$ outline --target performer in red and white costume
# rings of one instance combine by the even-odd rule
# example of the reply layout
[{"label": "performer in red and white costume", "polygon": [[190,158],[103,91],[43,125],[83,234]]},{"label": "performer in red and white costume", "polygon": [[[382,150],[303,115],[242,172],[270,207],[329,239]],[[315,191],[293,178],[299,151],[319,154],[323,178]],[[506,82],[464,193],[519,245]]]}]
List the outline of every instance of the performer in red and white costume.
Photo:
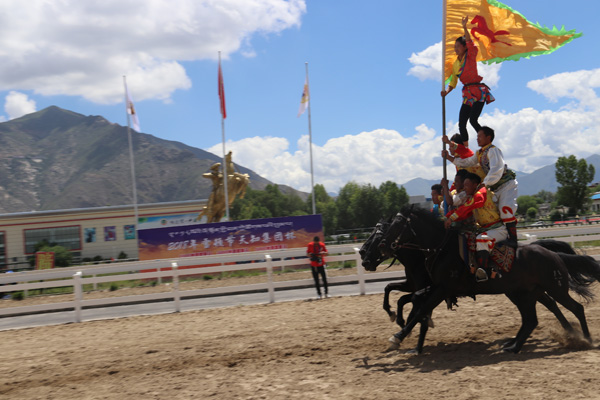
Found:
[{"label": "performer in red and white costume", "polygon": [[[495,136],[494,130],[484,125],[479,131],[477,135],[477,142],[480,148],[474,155],[468,158],[456,158],[452,156],[445,150],[442,151],[442,156],[454,163],[457,167],[465,168],[479,164],[482,168],[486,175],[481,184],[490,189],[494,192],[495,201],[498,205],[502,221],[506,226],[509,235],[508,239],[504,244],[517,248],[517,233],[516,229],[517,221],[515,214],[517,209],[518,183],[516,180],[516,174],[506,166],[501,150],[492,144]],[[443,136],[442,140],[446,143],[451,144],[447,136]]]}]

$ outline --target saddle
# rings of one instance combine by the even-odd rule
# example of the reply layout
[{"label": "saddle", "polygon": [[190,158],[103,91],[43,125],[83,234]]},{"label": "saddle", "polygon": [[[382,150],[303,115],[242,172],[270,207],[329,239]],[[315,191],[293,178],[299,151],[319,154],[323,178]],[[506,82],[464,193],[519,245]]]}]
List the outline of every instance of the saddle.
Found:
[{"label": "saddle", "polygon": [[[494,262],[502,272],[510,272],[513,265],[516,253],[516,249],[508,246],[500,245],[501,246],[496,245],[490,254],[489,263]],[[473,232],[463,232],[462,238],[465,240],[460,245],[460,246],[467,249],[468,254],[465,254],[465,252],[461,251],[461,255],[467,266],[468,265],[476,265],[476,234]]]}]

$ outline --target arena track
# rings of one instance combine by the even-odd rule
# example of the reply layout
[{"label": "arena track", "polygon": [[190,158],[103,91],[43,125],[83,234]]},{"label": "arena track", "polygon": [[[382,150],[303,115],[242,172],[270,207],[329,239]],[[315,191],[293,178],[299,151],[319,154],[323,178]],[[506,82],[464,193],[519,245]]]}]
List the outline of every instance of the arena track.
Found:
[{"label": "arena track", "polygon": [[[500,352],[500,344],[516,333],[520,320],[516,308],[503,296],[480,296],[477,301],[461,298],[456,312],[440,307],[434,313],[435,328],[431,329],[422,356],[408,355],[403,351],[416,346],[416,335],[409,337],[400,352],[385,352],[388,337],[397,330],[381,309],[381,294],[206,310],[154,316],[146,316],[0,332],[0,398],[113,399],[234,399],[488,399],[538,399],[597,398],[599,391],[600,351],[582,346],[575,340],[567,341],[553,316],[538,306],[540,324],[519,355]],[[600,340],[600,303],[585,305],[592,336]]]}]

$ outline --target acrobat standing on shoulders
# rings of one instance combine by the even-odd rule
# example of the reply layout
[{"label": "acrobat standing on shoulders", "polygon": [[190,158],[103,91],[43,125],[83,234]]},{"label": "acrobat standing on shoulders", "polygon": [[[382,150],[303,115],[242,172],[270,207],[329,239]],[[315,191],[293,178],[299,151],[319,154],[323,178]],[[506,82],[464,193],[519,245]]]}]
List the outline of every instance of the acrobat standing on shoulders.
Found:
[{"label": "acrobat standing on shoulders", "polygon": [[482,83],[483,78],[478,74],[476,61],[478,49],[471,39],[470,35],[467,28],[468,15],[461,19],[464,32],[464,36],[457,38],[455,42],[455,50],[457,57],[453,65],[449,84],[447,90],[442,90],[441,95],[443,98],[452,91],[456,86],[459,78],[463,84],[462,95],[463,100],[459,115],[459,131],[465,146],[468,146],[469,135],[467,129],[467,121],[469,121],[477,133],[481,129],[478,120],[484,106],[496,100],[491,93],[490,89],[486,84]]}]

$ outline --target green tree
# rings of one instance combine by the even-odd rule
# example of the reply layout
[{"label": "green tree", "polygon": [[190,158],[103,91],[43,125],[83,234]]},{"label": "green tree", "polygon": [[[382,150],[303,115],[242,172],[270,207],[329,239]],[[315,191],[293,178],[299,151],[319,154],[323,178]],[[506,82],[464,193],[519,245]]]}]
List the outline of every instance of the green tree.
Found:
[{"label": "green tree", "polygon": [[271,213],[273,217],[277,217],[284,216],[287,210],[286,200],[284,195],[280,191],[278,186],[269,184],[264,188],[265,195],[263,198],[263,204]]},{"label": "green tree", "polygon": [[379,192],[383,201],[381,213],[380,217],[385,217],[395,215],[401,208],[409,203],[409,197],[404,187],[400,187],[395,183],[391,181],[386,181],[379,186]]},{"label": "green tree", "polygon": [[573,155],[566,157],[559,157],[556,163],[556,180],[561,185],[558,189],[556,199],[559,203],[572,209],[576,212],[583,210],[585,206],[590,200],[590,196],[591,192],[588,186],[593,181],[595,173],[595,169],[593,165],[588,165],[584,159],[579,160]]},{"label": "green tree", "polygon": [[300,197],[292,193],[287,195],[282,193],[277,185],[267,185],[264,190],[253,190],[248,187],[244,199],[236,198],[230,209],[230,215],[232,220],[240,220],[303,215],[307,214],[305,203]]},{"label": "green tree", "polygon": [[377,223],[382,216],[383,204],[383,199],[378,189],[369,184],[360,187],[353,195],[351,199],[351,204],[349,210],[352,217],[352,228],[356,228],[371,227],[377,224]]},{"label": "green tree", "polygon": [[336,204],[333,200],[326,203],[317,203],[317,211],[322,215],[323,219],[323,224],[324,230],[326,235],[330,235],[334,234],[337,229],[337,217],[338,213]]},{"label": "green tree", "polygon": [[268,208],[263,205],[267,195],[264,191],[254,190],[247,188],[246,194],[243,199],[239,198],[235,200],[230,208],[230,216],[232,220],[240,220],[264,218],[269,218],[273,216]]},{"label": "green tree", "polygon": [[[316,209],[316,213],[322,215],[323,227],[325,235],[333,235],[337,227],[337,207],[334,199],[331,198],[322,184],[316,184],[314,188]],[[306,207],[312,214],[312,192],[307,199],[306,203]]]},{"label": "green tree", "polygon": [[[315,199],[317,203],[319,202],[323,202],[325,203],[331,201],[332,199],[327,192],[325,188],[322,184],[316,184],[314,188],[315,195]],[[312,200],[312,195],[310,200],[311,202]]]},{"label": "green tree", "polygon": [[559,210],[555,210],[550,213],[550,219],[552,222],[561,221],[562,219],[562,215]]},{"label": "green tree", "polygon": [[337,211],[337,223],[338,229],[349,229],[355,226],[353,211],[351,210],[352,204],[352,199],[355,193],[359,191],[360,189],[359,185],[354,182],[349,182],[341,188],[336,201]]},{"label": "green tree", "polygon": [[280,216],[294,216],[305,215],[309,213],[304,200],[294,193],[290,193],[286,194],[283,194],[283,200],[281,212]]},{"label": "green tree", "polygon": [[532,220],[536,218],[538,211],[539,210],[535,207],[531,207],[527,210],[526,214],[528,219]]},{"label": "green tree", "polygon": [[526,214],[530,208],[535,208],[537,213],[538,208],[538,204],[542,202],[536,197],[527,195],[517,197],[517,203],[518,207],[517,210],[517,214],[522,215],[526,215]]},{"label": "green tree", "polygon": [[541,200],[541,203],[551,203],[553,202],[555,198],[555,194],[551,192],[545,190],[541,190],[541,191],[534,195],[533,197],[537,198],[537,199]]}]

